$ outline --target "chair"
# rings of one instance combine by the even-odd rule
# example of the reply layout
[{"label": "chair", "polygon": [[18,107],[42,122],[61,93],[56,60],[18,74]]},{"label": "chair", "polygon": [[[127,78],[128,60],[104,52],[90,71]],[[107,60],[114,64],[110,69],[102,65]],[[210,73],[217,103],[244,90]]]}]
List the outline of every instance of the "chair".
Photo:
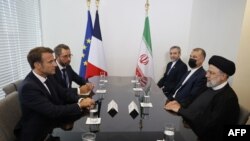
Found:
[{"label": "chair", "polygon": [[250,114],[250,113],[246,108],[241,105],[240,106],[240,110],[238,122],[239,125],[245,125],[247,122],[249,118]]},{"label": "chair", "polygon": [[14,84],[12,83],[11,83],[7,85],[2,88],[2,89],[5,93],[5,96],[17,90],[16,89],[16,88]]},{"label": "chair", "polygon": [[18,89],[20,86],[23,80],[24,79],[19,79],[21,80],[18,80],[12,83],[12,85],[13,83],[16,89],[17,92],[18,90]]},{"label": "chair", "polygon": [[6,97],[0,100],[0,114],[1,112],[0,121],[0,141],[12,141],[16,140],[16,138],[13,132],[15,127],[17,123],[20,119],[22,114],[19,100],[18,93],[19,92],[15,91],[6,96]]},{"label": "chair", "polygon": [[21,79],[22,80],[18,80],[3,87],[2,89],[5,93],[5,97],[6,96],[11,93],[15,91],[18,91],[18,89],[20,86],[23,80]]}]

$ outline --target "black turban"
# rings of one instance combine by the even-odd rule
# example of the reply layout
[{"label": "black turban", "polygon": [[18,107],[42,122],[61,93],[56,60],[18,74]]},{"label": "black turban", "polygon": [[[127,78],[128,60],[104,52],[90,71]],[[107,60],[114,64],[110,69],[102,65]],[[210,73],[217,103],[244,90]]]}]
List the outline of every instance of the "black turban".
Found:
[{"label": "black turban", "polygon": [[225,58],[220,56],[215,55],[213,56],[209,59],[209,62],[207,63],[215,66],[223,72],[230,76],[232,76],[235,72],[236,69],[235,66],[234,62],[231,61]]}]

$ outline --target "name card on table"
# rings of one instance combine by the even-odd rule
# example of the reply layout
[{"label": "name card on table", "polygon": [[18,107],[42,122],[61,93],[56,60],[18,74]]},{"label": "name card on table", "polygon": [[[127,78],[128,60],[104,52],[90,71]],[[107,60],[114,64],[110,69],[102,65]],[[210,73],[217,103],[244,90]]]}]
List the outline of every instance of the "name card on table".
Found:
[{"label": "name card on table", "polygon": [[86,121],[86,124],[100,124],[101,122],[101,118],[92,118],[88,117]]},{"label": "name card on table", "polygon": [[110,100],[112,101],[108,104],[108,107],[107,112],[111,115],[109,116],[114,117],[118,112],[118,107],[117,103],[113,100]]},{"label": "name card on table", "polygon": [[137,106],[133,100],[128,106],[129,113],[132,118],[134,119],[139,115],[139,111]]},{"label": "name card on table", "polygon": [[140,102],[141,107],[153,107],[152,103],[151,102],[147,103],[142,102],[141,104]]},{"label": "name card on table", "polygon": [[97,89],[96,92],[97,93],[105,94],[107,91],[106,89]]},{"label": "name card on table", "polygon": [[100,80],[100,82],[108,83],[107,82],[109,81],[107,80]]},{"label": "name card on table", "polygon": [[136,80],[131,80],[131,83],[138,83],[140,81]]},{"label": "name card on table", "polygon": [[143,91],[143,89],[141,88],[133,88],[133,91]]}]

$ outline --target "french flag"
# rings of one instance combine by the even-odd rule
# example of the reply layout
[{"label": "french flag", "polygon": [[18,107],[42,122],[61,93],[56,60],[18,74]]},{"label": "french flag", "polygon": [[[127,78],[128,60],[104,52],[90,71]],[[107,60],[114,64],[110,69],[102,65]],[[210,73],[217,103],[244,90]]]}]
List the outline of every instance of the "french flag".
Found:
[{"label": "french flag", "polygon": [[99,76],[100,74],[100,72],[105,72],[106,76],[108,74],[107,71],[106,62],[105,60],[104,49],[102,45],[102,39],[100,27],[99,20],[99,16],[98,11],[97,9],[96,14],[94,26],[92,37],[89,54],[88,59],[86,74],[86,78],[89,78],[95,76]]}]

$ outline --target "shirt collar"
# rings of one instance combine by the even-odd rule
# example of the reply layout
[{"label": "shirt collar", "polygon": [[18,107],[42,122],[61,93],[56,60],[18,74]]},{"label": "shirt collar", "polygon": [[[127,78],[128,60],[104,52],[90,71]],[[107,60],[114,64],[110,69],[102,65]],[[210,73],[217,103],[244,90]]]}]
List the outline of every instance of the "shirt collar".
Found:
[{"label": "shirt collar", "polygon": [[202,66],[195,68],[191,68],[191,70],[189,71],[194,72],[200,68]]},{"label": "shirt collar", "polygon": [[63,67],[56,59],[56,62],[60,70],[65,69],[67,67]]},{"label": "shirt collar", "polygon": [[227,85],[228,82],[226,81],[221,84],[217,86],[212,88],[213,90],[217,90],[221,89],[226,85]]},{"label": "shirt collar", "polygon": [[33,70],[34,71],[32,71],[35,76],[43,83],[46,81],[47,77],[45,78],[41,76],[38,74]]}]

